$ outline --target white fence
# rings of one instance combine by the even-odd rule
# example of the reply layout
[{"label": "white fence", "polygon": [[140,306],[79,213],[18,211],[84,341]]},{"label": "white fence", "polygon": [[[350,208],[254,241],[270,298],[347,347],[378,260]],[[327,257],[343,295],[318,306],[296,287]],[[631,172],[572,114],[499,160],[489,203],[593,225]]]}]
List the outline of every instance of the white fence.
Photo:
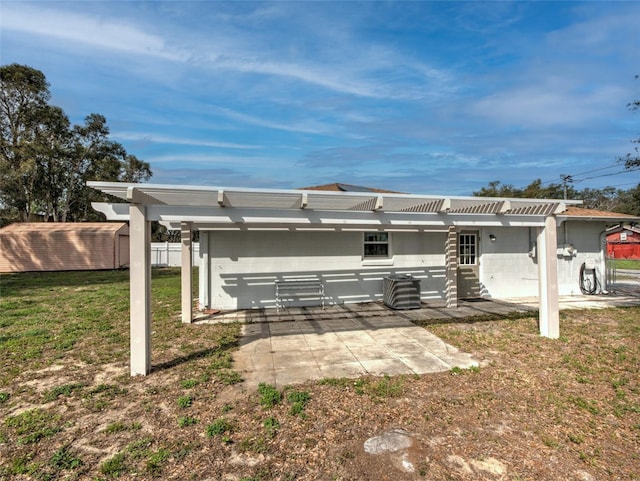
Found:
[{"label": "white fence", "polygon": [[[151,243],[151,262],[152,266],[171,267],[181,265],[181,243],[156,242],[158,243]],[[195,242],[192,245],[193,266],[198,265],[199,253],[199,243]]]}]

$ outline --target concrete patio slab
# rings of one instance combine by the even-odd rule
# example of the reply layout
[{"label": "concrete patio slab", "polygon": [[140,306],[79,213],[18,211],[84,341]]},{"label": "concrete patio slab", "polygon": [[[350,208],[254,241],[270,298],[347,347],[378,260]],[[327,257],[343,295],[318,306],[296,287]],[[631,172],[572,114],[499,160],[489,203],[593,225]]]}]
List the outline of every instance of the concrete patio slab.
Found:
[{"label": "concrete patio slab", "polygon": [[360,362],[355,361],[353,362],[334,364],[320,364],[320,370],[323,375],[323,378],[357,378],[367,374],[367,372]]},{"label": "concrete patio slab", "polygon": [[[419,375],[443,371],[450,369],[448,364],[438,357],[436,355],[426,352],[420,355],[416,355],[402,356],[401,359],[412,371]],[[471,366],[463,366],[467,368]]]},{"label": "concrete patio slab", "polygon": [[[238,351],[234,353],[235,368],[245,380],[244,387],[253,388],[263,381],[278,387],[331,377],[356,378],[366,374],[377,375],[422,374],[449,370],[454,367],[466,367],[478,364],[470,355],[460,352],[410,321],[388,314],[384,316],[374,316],[364,320],[352,319],[336,320],[290,321],[243,325],[243,334]],[[426,347],[419,342],[427,343],[431,347]]]},{"label": "concrete patio slab", "polygon": [[367,373],[378,376],[389,375],[389,376],[400,375],[417,374],[409,366],[400,359],[372,359],[370,360],[362,360],[360,361]]},{"label": "concrete patio slab", "polygon": [[[478,315],[493,314],[505,315],[515,312],[531,312],[537,309],[538,298],[521,298],[509,300],[493,300],[459,301],[459,308],[449,309],[437,301],[414,310],[393,311],[381,303],[331,305],[323,309],[319,307],[282,309],[279,313],[274,309],[259,309],[226,313],[200,318],[197,322],[243,322],[239,349],[234,354],[234,367],[245,379],[244,388],[254,388],[260,382],[269,383],[280,387],[324,378],[355,378],[366,375],[424,374],[449,370],[454,367],[467,368],[479,364],[471,356],[444,342],[426,329],[411,322],[431,320],[449,322]],[[584,309],[640,305],[640,284],[633,284],[616,295],[578,296],[562,296],[559,301],[561,309]]]}]

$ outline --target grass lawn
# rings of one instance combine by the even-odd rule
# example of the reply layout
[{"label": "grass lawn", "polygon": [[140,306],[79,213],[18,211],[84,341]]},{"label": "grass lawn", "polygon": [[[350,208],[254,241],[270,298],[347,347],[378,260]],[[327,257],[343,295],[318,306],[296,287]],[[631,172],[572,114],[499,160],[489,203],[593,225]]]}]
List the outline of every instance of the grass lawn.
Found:
[{"label": "grass lawn", "polygon": [[640,270],[640,259],[616,259],[612,261],[617,269],[621,269]]},{"label": "grass lawn", "polygon": [[[530,317],[501,319],[484,317],[453,322],[425,322],[423,326],[481,361],[481,367],[422,376],[368,377],[357,379],[328,379],[277,389],[267,384],[247,391],[231,360],[240,334],[240,325],[185,325],[180,322],[180,277],[178,269],[153,270],[153,371],[149,376],[130,378],[128,364],[128,271],[1,275],[0,282],[0,479],[69,480],[157,479],[196,480],[421,480],[640,480],[640,307],[562,312],[560,340],[538,337],[536,319]],[[414,444],[402,452],[374,457],[363,450],[364,441],[389,429],[405,429]],[[403,461],[410,461],[414,471],[403,468]]]}]

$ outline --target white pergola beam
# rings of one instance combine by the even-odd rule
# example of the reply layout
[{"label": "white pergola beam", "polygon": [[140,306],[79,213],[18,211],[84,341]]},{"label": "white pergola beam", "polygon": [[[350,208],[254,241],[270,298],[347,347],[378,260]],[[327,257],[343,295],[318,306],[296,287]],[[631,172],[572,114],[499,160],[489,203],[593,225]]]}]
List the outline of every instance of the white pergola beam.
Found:
[{"label": "white pergola beam", "polygon": [[151,368],[151,273],[150,250],[150,223],[146,218],[145,205],[133,204],[130,207],[130,303],[130,372],[132,376],[149,374]]},{"label": "white pergola beam", "polygon": [[397,213],[381,211],[340,211],[304,209],[235,208],[214,206],[183,206],[149,205],[147,211],[147,219],[153,221],[168,222],[175,224],[186,221],[199,225],[204,224],[222,224],[228,227],[257,225],[264,226],[290,226],[294,227],[327,226],[369,225],[382,227],[407,226],[418,228],[422,226],[432,226],[446,227],[450,225],[488,227],[510,226],[533,227],[543,226],[545,216],[539,215],[458,214],[401,212]]},{"label": "white pergola beam", "polygon": [[540,335],[554,339],[559,338],[559,315],[558,282],[557,237],[556,219],[552,215],[546,218],[544,227],[538,229],[537,242],[539,279],[539,323]]}]

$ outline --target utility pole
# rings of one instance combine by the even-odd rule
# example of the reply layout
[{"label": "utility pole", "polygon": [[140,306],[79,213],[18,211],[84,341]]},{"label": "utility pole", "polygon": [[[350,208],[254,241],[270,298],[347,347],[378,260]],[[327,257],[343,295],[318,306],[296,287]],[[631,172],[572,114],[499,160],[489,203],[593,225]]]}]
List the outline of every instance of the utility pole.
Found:
[{"label": "utility pole", "polygon": [[567,200],[567,184],[569,183],[573,183],[573,180],[571,175],[565,175],[561,174],[560,176],[563,182],[564,200]]}]

